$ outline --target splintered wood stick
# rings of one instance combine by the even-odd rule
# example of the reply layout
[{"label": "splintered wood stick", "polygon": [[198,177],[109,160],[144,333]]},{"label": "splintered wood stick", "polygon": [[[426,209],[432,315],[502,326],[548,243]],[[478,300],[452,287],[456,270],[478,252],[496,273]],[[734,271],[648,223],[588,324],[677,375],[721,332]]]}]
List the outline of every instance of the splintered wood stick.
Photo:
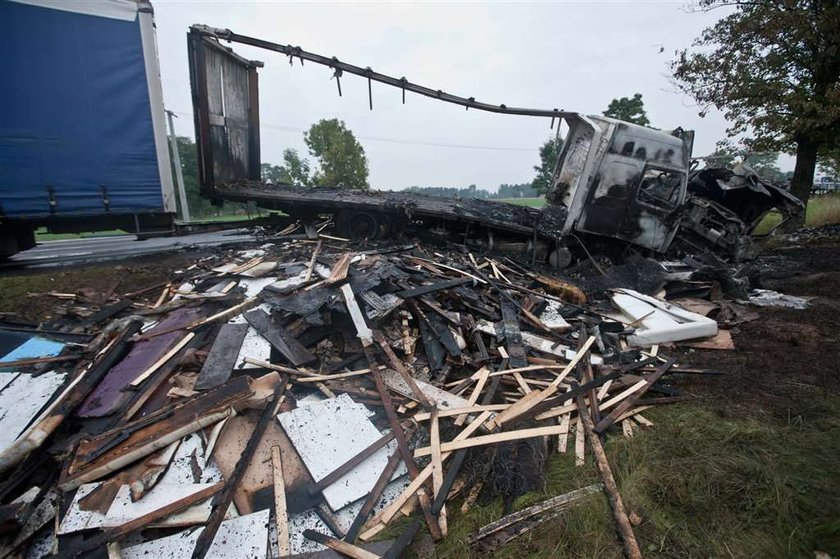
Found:
[{"label": "splintered wood stick", "polygon": [[[443,452],[450,452],[461,449],[513,441],[543,436],[558,435],[560,432],[560,426],[556,425],[510,431],[468,438],[464,440],[447,442],[440,445]],[[432,451],[430,447],[420,447],[414,450],[414,457],[421,457],[430,455]]]},{"label": "splintered wood stick", "polygon": [[579,467],[585,465],[585,446],[584,427],[579,412],[576,420],[575,439],[575,466]]},{"label": "splintered wood stick", "polygon": [[343,555],[356,559],[381,559],[380,556],[344,541],[322,534],[313,530],[306,529],[303,534],[305,538],[315,541],[336,551]]},{"label": "splintered wood stick", "polygon": [[[421,488],[426,481],[431,476],[433,467],[430,463],[416,476],[402,494],[389,505],[375,516],[370,523],[371,527],[365,532],[360,535],[360,538],[365,541],[369,540],[381,531],[393,518],[401,509],[406,502]],[[490,417],[491,412],[485,411],[475,420],[458,434],[452,441],[463,440],[467,438],[480,427]],[[447,459],[452,453],[448,452],[442,452],[441,459],[443,461]]]},{"label": "splintered wood stick", "polygon": [[576,400],[579,411],[578,416],[582,422],[594,456],[597,468],[603,484],[622,540],[625,556],[629,559],[641,559],[642,555],[633,530],[626,512],[606,455],[600,440],[595,431],[591,416],[586,409],[586,404],[582,395],[577,395]]},{"label": "splintered wood stick", "polygon": [[282,466],[282,460],[279,446],[273,446],[271,450],[272,454],[272,462],[275,516],[275,520],[277,532],[277,538],[280,556],[290,555],[291,551],[285,490],[285,483]]},{"label": "splintered wood stick", "polygon": [[[438,498],[443,486],[444,474],[442,464],[441,444],[438,413],[436,406],[432,410],[432,415],[430,425],[430,436],[431,462],[433,467],[432,476],[434,497]],[[438,522],[442,536],[446,536],[447,532],[447,523],[446,510],[444,505],[441,509],[438,515]]]},{"label": "splintered wood stick", "polygon": [[315,249],[313,251],[311,258],[307,267],[306,272],[304,278],[304,282],[307,282],[311,280],[312,275],[316,261],[316,260],[321,248],[322,242],[323,241],[319,240],[316,245]]}]

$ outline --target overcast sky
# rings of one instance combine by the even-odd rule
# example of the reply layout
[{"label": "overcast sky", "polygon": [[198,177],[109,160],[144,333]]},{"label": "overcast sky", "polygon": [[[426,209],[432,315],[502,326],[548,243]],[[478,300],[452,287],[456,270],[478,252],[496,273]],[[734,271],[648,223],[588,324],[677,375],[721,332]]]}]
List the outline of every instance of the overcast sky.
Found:
[{"label": "overcast sky", "polygon": [[[188,26],[199,23],[302,48],[448,92],[486,102],[536,108],[556,108],[599,115],[613,98],[642,93],[651,125],[668,130],[678,126],[696,131],[695,155],[708,154],[725,135],[726,121],[713,111],[703,119],[691,99],[675,91],[668,78],[668,61],[722,13],[694,13],[682,2],[432,3],[299,3],[154,0],[165,104],[181,116],[175,121],[179,134],[193,136],[186,42]],[[266,62],[259,75],[262,162],[280,163],[283,149],[290,147],[306,153],[302,133],[321,118],[341,118],[361,142],[369,160],[371,186],[395,190],[411,186],[476,186],[494,191],[500,184],[529,182],[539,161],[538,146],[551,135],[548,119],[482,113],[408,94],[403,106],[400,91],[381,84],[373,84],[374,111],[368,110],[367,81],[347,74],[342,80],[343,97],[339,97],[329,69],[313,64],[291,66],[283,55],[234,44],[236,53]]]}]

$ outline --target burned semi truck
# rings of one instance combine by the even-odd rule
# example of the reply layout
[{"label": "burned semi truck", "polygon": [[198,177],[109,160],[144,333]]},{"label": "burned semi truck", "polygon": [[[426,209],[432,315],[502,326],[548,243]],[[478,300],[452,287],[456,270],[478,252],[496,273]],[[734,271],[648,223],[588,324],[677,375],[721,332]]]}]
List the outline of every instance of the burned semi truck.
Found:
[{"label": "burned semi truck", "polygon": [[[332,214],[339,233],[350,238],[376,239],[413,230],[413,234],[442,235],[466,245],[480,244],[485,249],[511,251],[564,268],[589,247],[631,246],[643,252],[676,256],[684,252],[709,252],[728,260],[742,260],[752,256],[750,233],[766,213],[776,207],[786,219],[802,211],[804,205],[784,189],[763,180],[747,169],[696,168],[692,160],[693,132],[680,129],[666,132],[608,118],[558,110],[527,109],[488,104],[436,90],[301,49],[196,24],[187,35],[201,187],[204,195],[212,199],[241,202],[252,201],[265,208],[281,210],[305,221]],[[296,59],[328,66],[337,80],[347,73],[388,85],[407,91],[471,109],[506,114],[550,118],[552,128],[564,121],[568,129],[543,209],[538,209],[476,199],[451,199],[400,192],[296,187],[266,183],[260,175],[258,68],[264,63],[241,58],[221,41],[255,46]]]}]

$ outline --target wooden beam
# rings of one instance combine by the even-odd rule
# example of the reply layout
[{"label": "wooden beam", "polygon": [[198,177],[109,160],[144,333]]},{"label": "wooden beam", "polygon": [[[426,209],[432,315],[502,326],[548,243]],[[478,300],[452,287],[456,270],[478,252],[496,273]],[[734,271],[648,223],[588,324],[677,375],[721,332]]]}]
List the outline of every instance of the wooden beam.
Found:
[{"label": "wooden beam", "polygon": [[[561,430],[559,425],[541,427],[511,431],[493,434],[474,437],[464,440],[447,442],[440,445],[442,452],[450,452],[461,449],[472,448],[477,446],[481,446],[544,436],[559,435]],[[431,455],[431,447],[421,447],[414,450],[414,456],[418,458]]]},{"label": "wooden beam", "polygon": [[344,541],[325,535],[310,529],[306,529],[303,534],[305,538],[315,541],[340,553],[354,559],[381,559],[380,556]]},{"label": "wooden beam", "polygon": [[291,551],[287,508],[283,470],[281,454],[279,446],[273,446],[271,450],[272,454],[272,463],[274,498],[275,520],[277,532],[276,536],[277,538],[280,556],[290,555]]},{"label": "wooden beam", "polygon": [[586,405],[582,396],[578,395],[576,399],[579,411],[578,416],[582,422],[596,461],[596,465],[607,495],[623,544],[625,556],[629,559],[643,559],[631,524],[625,510],[624,505],[600,439],[596,434],[590,414],[586,411]]}]

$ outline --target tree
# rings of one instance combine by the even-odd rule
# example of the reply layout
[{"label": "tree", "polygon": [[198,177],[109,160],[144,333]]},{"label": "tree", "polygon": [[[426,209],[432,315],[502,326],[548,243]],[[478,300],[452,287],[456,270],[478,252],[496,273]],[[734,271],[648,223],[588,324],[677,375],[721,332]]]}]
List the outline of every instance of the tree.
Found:
[{"label": "tree", "polygon": [[780,183],[786,181],[785,173],[782,172],[778,165],[778,153],[774,152],[763,152],[761,153],[753,153],[747,154],[744,158],[744,163],[754,170],[760,176],[774,182]]},{"label": "tree", "polygon": [[609,117],[643,126],[649,126],[650,122],[646,115],[641,93],[635,93],[632,98],[624,97],[617,99],[612,99],[603,115]]},{"label": "tree", "polygon": [[830,180],[835,182],[840,181],[840,149],[834,149],[821,156],[818,165],[821,172]]},{"label": "tree", "polygon": [[305,158],[301,158],[296,150],[288,148],[283,151],[284,164],[281,166],[264,163],[261,166],[262,180],[275,184],[290,185],[300,187],[305,187],[312,186],[314,179],[309,161]]},{"label": "tree", "polygon": [[[177,136],[176,140],[180,158],[187,202],[192,217],[204,217],[217,214],[221,208],[213,205],[208,199],[201,195],[199,182],[197,148],[193,140],[189,137]],[[177,204],[180,210],[180,197],[176,196]],[[173,172],[173,181],[175,176],[174,171],[174,158],[172,158]]]},{"label": "tree", "polygon": [[840,8],[836,0],[699,0],[700,9],[710,10],[725,5],[734,7],[732,12],[702,32],[689,49],[681,50],[671,67],[677,86],[696,99],[703,107],[701,117],[710,105],[722,110],[731,124],[729,134],[733,136],[747,135],[754,151],[794,151],[797,158],[790,190],[807,205],[819,154],[836,147],[840,133]]},{"label": "tree", "polygon": [[534,166],[534,170],[537,171],[537,176],[533,179],[532,184],[533,189],[540,195],[545,195],[550,187],[554,170],[556,164],[563,146],[563,139],[558,136],[547,139],[541,147],[539,151],[541,162],[539,166]]},{"label": "tree", "polygon": [[309,149],[310,154],[318,160],[320,169],[314,174],[314,182],[319,186],[368,189],[368,163],[363,148],[343,122],[337,119],[322,119],[311,127],[309,131],[305,133],[304,139]]},{"label": "tree", "polygon": [[285,167],[267,163],[261,163],[261,174],[262,180],[274,184],[286,184],[290,182],[288,173]]},{"label": "tree", "polygon": [[305,158],[301,158],[296,150],[289,148],[283,151],[284,169],[288,177],[288,182],[295,186],[312,186],[314,181],[309,161]]}]

